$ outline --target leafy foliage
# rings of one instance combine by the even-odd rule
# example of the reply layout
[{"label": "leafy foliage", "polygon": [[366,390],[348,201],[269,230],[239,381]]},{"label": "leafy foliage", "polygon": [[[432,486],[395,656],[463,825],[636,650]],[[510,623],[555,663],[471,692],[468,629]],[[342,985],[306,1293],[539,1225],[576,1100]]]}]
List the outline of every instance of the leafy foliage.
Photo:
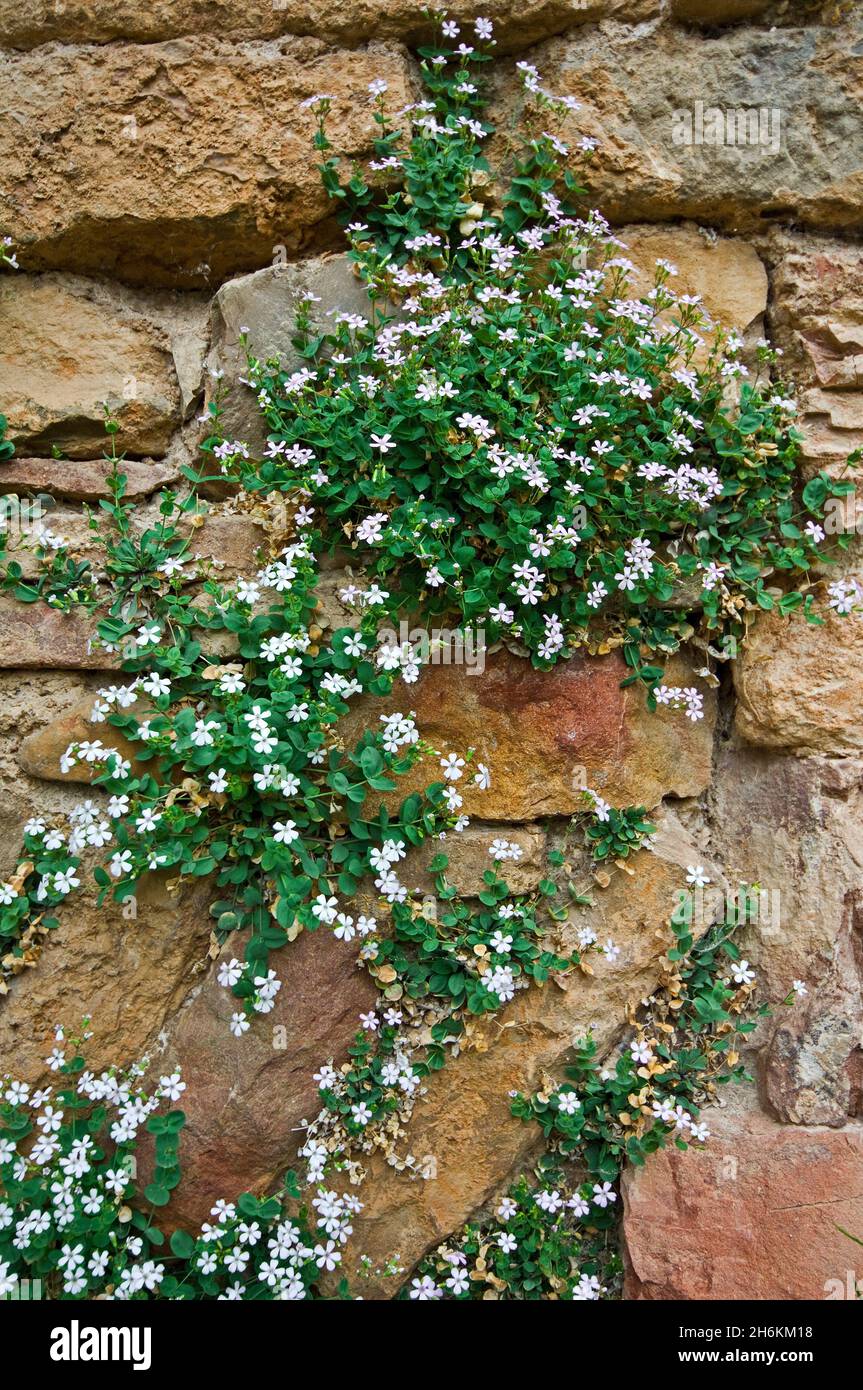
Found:
[{"label": "leafy foliage", "polygon": [[[481,624],[547,666],[579,648],[594,652],[621,646],[633,676],[661,701],[664,657],[692,638],[717,660],[732,655],[753,609],[803,610],[813,622],[813,567],[823,562],[824,504],[853,485],[821,473],[800,492],[795,481],[799,439],[790,422],[795,407],[769,373],[777,356],[762,344],[755,379],[741,359],[740,335],[712,323],[698,297],[673,291],[674,266],[659,260],[652,283],[638,291],[620,243],[599,214],[575,215],[579,188],[569,147],[547,127],[571,117],[570,104],[544,92],[533,69],[523,64],[528,140],[512,168],[493,174],[482,148],[492,129],[482,118],[487,47],[480,43],[422,51],[427,98],[391,121],[377,83],[375,159],[343,182],[326,133],[329,98],[316,98],[323,182],[347,221],[349,256],[370,297],[367,316],[338,313],[325,332],[316,325],[308,299],[299,308],[296,343],[300,368],[250,358],[248,368],[271,439],[263,461],[250,460],[236,441],[209,440],[224,472],[255,492],[307,493],[326,517],[325,535],[333,548],[349,543],[400,608]],[[860,601],[841,581],[829,600],[841,612]]]},{"label": "leafy foliage", "polygon": [[[13,1293],[20,1282],[29,1279],[46,1299],[75,1300],[109,1296],[117,1300],[176,1299],[291,1300],[313,1296],[322,1271],[338,1269],[340,1237],[359,1203],[319,1188],[311,1214],[302,1202],[294,1174],[288,1173],[281,1193],[263,1199],[248,1192],[231,1201],[218,1201],[198,1236],[177,1228],[168,1240],[156,1222],[156,1208],[164,1207],[180,1182],[179,1140],[186,1116],[165,1105],[186,1090],[178,1071],[163,1077],[152,1093],[143,1088],[147,1059],[123,1071],[113,1067],[97,1077],[85,1069],[83,1049],[88,1033],[71,1040],[76,1054],[68,1058],[61,1029],[48,1062],[63,1084],[55,1095],[50,1088],[38,1091],[8,1076],[0,1084],[0,1297]],[[152,1177],[141,1193],[136,1177],[140,1132],[150,1135]]]},{"label": "leafy foliage", "polygon": [[514,1116],[540,1125],[549,1147],[531,1180],[521,1178],[491,1217],[468,1225],[457,1239],[445,1243],[420,1264],[405,1296],[417,1299],[564,1298],[589,1301],[616,1295],[620,1268],[615,1252],[619,1176],[626,1161],[640,1167],[650,1154],[672,1142],[680,1149],[707,1141],[709,1130],[700,1120],[701,1105],[715,1100],[719,1086],[747,1079],[738,1051],[765,1008],[753,1005],[754,979],[731,937],[753,911],[753,899],[743,893],[738,909],[696,941],[684,913],[674,926],[674,945],[668,950],[666,975],[657,990],[629,1020],[633,1040],[620,1048],[616,1061],[599,1064],[596,1042],[590,1036],[576,1044],[562,1083],[549,1082],[533,1096],[516,1095],[511,1103]]}]

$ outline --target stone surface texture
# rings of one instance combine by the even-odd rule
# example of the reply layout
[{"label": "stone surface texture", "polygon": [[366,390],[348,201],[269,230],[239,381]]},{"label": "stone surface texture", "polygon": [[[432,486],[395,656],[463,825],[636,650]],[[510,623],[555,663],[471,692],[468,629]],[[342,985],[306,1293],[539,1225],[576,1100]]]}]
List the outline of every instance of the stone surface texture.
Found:
[{"label": "stone surface texture", "polygon": [[863,1126],[856,1124],[840,1130],[783,1126],[754,1108],[720,1111],[711,1116],[712,1136],[708,1148],[664,1151],[642,1169],[629,1171],[624,1178],[626,1260],[628,1271],[625,1296],[638,1299],[799,1300],[843,1297],[846,1270],[854,1265],[854,1247],[836,1228],[858,1231],[863,1220],[860,1174],[863,1161]]}]

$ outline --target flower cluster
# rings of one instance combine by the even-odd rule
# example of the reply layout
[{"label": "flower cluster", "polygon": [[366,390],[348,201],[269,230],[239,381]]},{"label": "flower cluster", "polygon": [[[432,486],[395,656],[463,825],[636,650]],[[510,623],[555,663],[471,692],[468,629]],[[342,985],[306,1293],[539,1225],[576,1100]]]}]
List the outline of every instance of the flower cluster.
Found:
[{"label": "flower cluster", "polygon": [[613,1242],[615,1192],[609,1183],[584,1184],[573,1189],[561,1178],[558,1185],[536,1186],[521,1178],[484,1221],[469,1223],[456,1239],[445,1242],[423,1261],[400,1297],[416,1301],[459,1300],[520,1300],[560,1299],[588,1302],[613,1297],[619,1288],[621,1267]]},{"label": "flower cluster", "polygon": [[[672,289],[676,267],[661,259],[649,284],[638,286],[624,247],[598,212],[578,215],[569,200],[578,189],[567,145],[545,128],[529,139],[508,188],[493,178],[482,150],[492,126],[480,119],[488,44],[477,36],[422,52],[429,98],[389,118],[380,84],[374,89],[379,135],[371,168],[340,185],[337,159],[322,164],[324,183],[345,214],[350,258],[368,293],[368,313],[335,313],[324,331],[315,321],[311,296],[300,305],[296,339],[301,369],[249,358],[249,377],[270,433],[263,460],[249,460],[247,447],[214,434],[207,443],[224,473],[260,493],[298,494],[307,513],[323,512],[328,541],[342,547],[347,532],[377,592],[431,614],[455,613],[548,666],[579,648],[596,651],[622,645],[628,665],[657,702],[701,718],[701,694],[661,685],[663,656],[691,638],[723,659],[753,608],[812,611],[812,567],[821,563],[823,503],[851,486],[820,475],[797,496],[793,404],[768,374],[777,354],[759,347],[757,376],[743,360],[743,338],[712,322],[699,297]],[[575,104],[545,93],[533,68],[523,67],[529,113],[570,118]],[[840,613],[861,607],[859,593],[840,582],[830,600]],[[319,116],[317,147],[326,154],[328,98],[313,101]]]},{"label": "flower cluster", "polygon": [[[280,549],[254,576],[229,588],[208,582],[204,605],[174,590],[151,598],[143,620],[129,615],[126,594],[98,626],[100,641],[125,654],[126,681],[99,689],[89,719],[105,727],[104,737],[72,742],[61,758],[61,772],[83,764],[90,770],[95,794],[72,811],[65,826],[34,817],[25,827],[24,854],[15,875],[0,887],[0,936],[11,948],[8,971],[23,957],[16,943],[56,921],[48,913],[80,884],[81,855],[101,851],[104,863],[93,870],[102,895],[111,890],[119,902],[133,895],[141,875],[160,869],[186,879],[213,875],[219,897],[214,909],[220,940],[239,926],[252,928],[242,967],[232,970],[231,985],[247,1012],[272,1007],[268,953],[305,929],[330,927],[347,940],[366,929],[340,908],[333,887],[350,898],[369,876],[387,904],[407,897],[392,868],[410,845],[468,823],[452,783],[453,766],[460,776],[465,758],[442,759],[442,779],[405,803],[394,821],[381,800],[418,759],[434,752],[420,740],[412,712],[385,712],[347,746],[338,726],[357,695],[388,695],[398,674],[375,665],[377,620],[371,608],[356,628],[339,628],[326,645],[314,619],[316,571],[310,535]],[[197,634],[220,629],[234,635],[238,659],[213,660],[207,655]],[[476,776],[478,789],[490,784],[487,769]]]},{"label": "flower cluster", "polygon": [[[539,1122],[554,1151],[568,1161],[584,1162],[595,1183],[616,1183],[624,1160],[639,1166],[649,1154],[673,1141],[680,1148],[707,1141],[710,1131],[700,1118],[701,1106],[716,1099],[719,1086],[747,1078],[740,1060],[740,1044],[755,1026],[754,1018],[767,1011],[753,1006],[755,975],[731,938],[755,910],[749,896],[744,894],[736,914],[695,941],[689,922],[671,919],[674,943],[668,951],[666,970],[658,988],[630,1018],[632,1037],[600,1068],[593,1038],[577,1041],[564,1083],[548,1085],[532,1097],[514,1096],[513,1114]],[[796,984],[785,1003],[789,1004],[800,994]]]},{"label": "flower cluster", "polygon": [[[80,1047],[90,1035],[67,1040],[60,1028],[46,1065],[61,1079],[59,1089],[34,1087],[8,1076],[0,1080],[0,1297],[11,1296],[26,1279],[39,1288],[38,1296],[61,1299],[145,1299],[294,1300],[314,1297],[316,1281],[339,1266],[341,1247],[352,1232],[351,1219],[362,1207],[356,1199],[319,1188],[308,1211],[290,1172],[279,1195],[262,1200],[246,1192],[233,1201],[218,1200],[196,1237],[177,1229],[168,1243],[146,1210],[165,1205],[180,1180],[178,1149],[184,1115],[165,1106],[180,1099],[186,1088],[178,1071],[161,1077],[153,1091],[143,1089],[148,1059],[122,1070],[112,1067],[97,1076],[86,1068]],[[142,1129],[154,1138],[153,1178],[137,1203],[137,1147]]]}]

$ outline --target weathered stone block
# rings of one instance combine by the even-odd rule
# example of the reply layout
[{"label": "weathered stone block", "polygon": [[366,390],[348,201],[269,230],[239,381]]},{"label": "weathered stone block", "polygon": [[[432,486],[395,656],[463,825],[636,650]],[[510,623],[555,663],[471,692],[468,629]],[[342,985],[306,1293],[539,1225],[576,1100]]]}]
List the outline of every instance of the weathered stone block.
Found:
[{"label": "weathered stone block", "polygon": [[[0,1054],[8,1064],[13,1058],[15,1074],[34,1082],[50,1083],[51,1075],[43,1062],[52,1048],[52,1028],[61,1023],[73,1033],[85,1013],[92,1017],[93,1038],[88,1047],[88,1061],[97,1071],[114,1063],[126,1064],[141,1057],[168,1019],[179,1009],[193,985],[193,970],[206,956],[212,922],[207,912],[211,886],[199,882],[178,897],[167,894],[164,875],[148,875],[140,882],[135,906],[108,903],[97,909],[91,883],[61,910],[59,926],[45,938],[38,962],[12,982],[8,996],[0,1000]],[[82,867],[82,883],[89,869]]]},{"label": "weathered stone block", "polygon": [[[858,759],[771,757],[762,750],[725,744],[720,751],[711,796],[711,816],[729,880],[758,885],[757,916],[741,940],[741,949],[755,967],[761,997],[773,1005],[773,1013],[759,1025],[762,1093],[774,1113],[787,1123],[842,1126],[860,1109],[854,1078],[863,1056],[863,979],[860,962],[861,925],[859,867],[863,845],[863,763]],[[809,992],[789,1008],[781,1007],[797,978]]]},{"label": "weathered stone block", "polygon": [[669,283],[678,293],[699,293],[709,314],[727,328],[735,328],[743,334],[759,325],[767,305],[768,282],[766,269],[753,246],[745,241],[727,237],[708,236],[694,226],[672,227],[657,227],[641,224],[620,229],[620,236],[628,248],[624,253],[640,268],[634,286],[637,294],[644,294],[653,283],[656,259],[662,258],[674,264],[679,274]]},{"label": "weathered stone block", "polygon": [[224,373],[224,381],[231,388],[223,403],[220,427],[224,436],[246,440],[254,454],[262,451],[267,431],[253,392],[239,382],[248,373],[246,354],[239,341],[241,330],[245,328],[249,352],[261,360],[280,359],[287,371],[302,364],[294,346],[296,312],[303,295],[312,294],[321,302],[312,305],[311,320],[322,328],[330,327],[335,310],[370,317],[370,302],[363,283],[357,278],[346,255],[338,254],[265,269],[224,283],[213,300],[212,311],[210,368]]},{"label": "weathered stone block", "polygon": [[863,295],[860,288],[863,275],[863,255],[859,247],[830,238],[777,231],[771,239],[770,254],[776,258],[771,271],[772,291],[769,318],[771,337],[784,352],[783,370],[802,392],[799,424],[804,434],[804,462],[808,473],[824,467],[834,471],[844,468],[848,455],[863,443]]},{"label": "weathered stone block", "polygon": [[94,645],[97,623],[93,618],[79,611],[63,613],[49,607],[45,603],[24,604],[10,596],[2,595],[0,599],[0,668],[42,669],[111,670],[117,667],[117,657]]},{"label": "weathered stone block", "polygon": [[[615,805],[642,804],[652,808],[664,795],[697,796],[709,783],[715,699],[706,691],[706,719],[693,725],[680,713],[649,713],[643,692],[619,686],[627,671],[618,653],[601,658],[578,657],[541,672],[522,659],[502,650],[489,656],[483,674],[472,674],[464,667],[428,666],[415,686],[398,685],[387,699],[363,698],[345,720],[346,736],[357,735],[383,712],[415,710],[420,733],[442,756],[474,747],[477,759],[491,768],[491,789],[482,792],[472,785],[470,766],[458,784],[466,813],[493,821],[526,821],[583,810],[582,789],[587,784]],[[398,799],[442,777],[437,759],[427,758],[399,781]],[[691,683],[683,662],[675,659],[667,670],[668,683]]]},{"label": "weathered stone block", "polygon": [[[737,697],[736,728],[750,742],[764,747],[791,748],[804,752],[853,753],[863,749],[863,684],[859,678],[863,653],[863,622],[858,614],[840,616],[820,598],[816,609],[825,622],[813,626],[797,613],[785,618],[775,612],[759,615],[748,644],[733,669]],[[839,570],[829,570],[830,580],[841,577]]]},{"label": "weathered stone block", "polygon": [[[647,26],[640,32],[604,25],[550,40],[531,56],[546,82],[557,93],[567,93],[583,104],[573,127],[601,143],[588,173],[592,201],[616,223],[692,218],[720,229],[744,231],[760,228],[768,219],[806,226],[850,230],[863,224],[863,171],[859,137],[860,65],[851,57],[859,41],[859,15],[855,11],[842,25],[762,29],[728,28],[707,42],[697,30]],[[696,143],[696,103],[721,110],[726,136],[731,116],[732,143]],[[764,139],[752,144],[737,141],[737,111],[763,111],[768,115]],[[502,81],[496,114],[507,124],[503,108],[517,100],[512,82]],[[829,130],[829,138],[813,140],[812,129]],[[688,140],[685,113],[693,119]]]},{"label": "weathered stone block", "polygon": [[42,780],[89,784],[94,776],[104,770],[103,765],[79,762],[66,773],[61,772],[60,761],[65,751],[72,742],[101,740],[105,747],[117,750],[120,756],[136,763],[138,754],[142,751],[142,745],[126,739],[119,730],[106,721],[92,723],[89,717],[98,694],[94,691],[92,695],[23,740],[20,750],[20,767],[28,775]]},{"label": "weathered stone block", "polygon": [[107,405],[120,423],[117,450],[158,457],[166,452],[171,435],[180,418],[180,395],[171,355],[151,324],[118,302],[112,309],[80,283],[66,283],[52,277],[15,276],[0,280],[0,399],[9,422],[9,433],[19,452],[50,454],[54,446],[72,457],[88,459],[107,448],[103,407]]},{"label": "weathered stone block", "polygon": [[857,1233],[863,1228],[863,1201],[860,1180],[863,1169],[863,1126],[855,1125],[841,1131],[778,1126],[757,1109],[704,1112],[712,1133],[707,1146],[682,1152],[672,1147],[651,1157],[644,1168],[626,1171],[623,1182],[625,1247],[628,1270],[624,1298],[660,1300],[799,1300],[844,1297],[845,1271],[855,1265],[855,1247],[838,1227]]},{"label": "weathered stone block", "polygon": [[[312,1120],[322,1106],[313,1073],[329,1058],[341,1063],[360,1025],[359,1014],[373,1005],[378,992],[366,971],[357,967],[355,951],[324,928],[303,934],[273,961],[283,984],[271,1013],[256,1018],[251,1029],[241,1040],[230,1036],[229,1022],[238,1000],[216,981],[216,963],[171,1026],[160,1062],[168,1069],[180,1065],[188,1088],[182,1100],[187,1119],[182,1142],[183,1181],[165,1215],[168,1223],[195,1226],[205,1219],[217,1197],[237,1195],[244,1190],[265,1190],[296,1162],[304,1120]],[[229,940],[222,955],[243,957],[243,941]]]},{"label": "weathered stone block", "polygon": [[[51,41],[91,43],[127,39],[150,43],[192,34],[218,34],[251,39],[273,38],[286,34],[309,34],[328,41],[356,44],[372,38],[394,38],[410,44],[430,41],[431,25],[413,0],[245,0],[151,0],[144,6],[133,0],[67,0],[59,7],[54,0],[0,0],[0,28],[9,47],[28,48]],[[503,48],[519,50],[555,32],[610,17],[639,22],[659,13],[660,0],[487,0],[481,11],[495,22],[497,39]],[[477,7],[472,0],[453,0],[447,6],[448,15],[465,23],[465,37],[469,39]]]},{"label": "weathered stone block", "polygon": [[671,0],[671,16],[680,22],[701,24],[711,26],[757,18],[766,12],[774,0]]},{"label": "weathered stone block", "polygon": [[[30,496],[44,494],[59,500],[92,503],[109,496],[107,481],[112,465],[105,459],[81,460],[15,457],[0,463],[0,493]],[[162,488],[176,483],[180,476],[178,467],[165,461],[147,461],[123,460],[122,471],[127,478],[125,497],[127,501],[137,501],[145,498]],[[46,525],[51,525],[50,511],[45,517]]]},{"label": "weathered stone block", "polygon": [[208,24],[205,35],[162,43],[61,46],[0,58],[0,88],[7,111],[0,146],[5,188],[22,262],[30,269],[57,267],[121,279],[129,283],[190,288],[218,284],[226,275],[271,263],[278,246],[301,250],[311,229],[331,212],[317,172],[318,154],[312,147],[315,114],[298,109],[303,98],[325,91],[335,96],[330,136],[338,152],[353,155],[370,147],[373,128],[368,84],[379,77],[388,81],[394,110],[411,100],[409,69],[404,52],[379,46],[338,53],[312,37],[239,43],[213,37]]}]

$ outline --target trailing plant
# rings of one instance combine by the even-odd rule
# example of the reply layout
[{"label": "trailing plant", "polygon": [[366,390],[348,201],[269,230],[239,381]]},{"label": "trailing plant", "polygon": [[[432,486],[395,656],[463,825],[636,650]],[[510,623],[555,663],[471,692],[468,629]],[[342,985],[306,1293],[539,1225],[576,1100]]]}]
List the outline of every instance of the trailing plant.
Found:
[{"label": "trailing plant", "polygon": [[[254,1015],[270,1013],[281,985],[270,956],[304,930],[329,930],[364,963],[381,988],[382,1008],[365,1016],[347,1066],[321,1069],[322,1110],[303,1153],[319,1178],[317,1136],[327,1132],[327,1161],[340,1163],[351,1145],[363,1149],[395,1115],[394,1140],[424,1078],[458,1047],[466,1017],[499,1009],[522,987],[580,964],[579,951],[562,957],[541,943],[548,923],[562,916],[551,877],[533,894],[513,896],[497,867],[521,857],[519,844],[490,836],[489,863],[477,901],[465,902],[445,875],[449,857],[442,851],[431,860],[436,899],[407,887],[399,873],[410,849],[432,834],[442,840],[467,828],[460,785],[469,776],[478,793],[490,786],[490,769],[453,753],[443,757],[421,740],[412,714],[382,713],[375,727],[346,738],[340,730],[353,696],[389,693],[399,675],[411,682],[420,669],[414,652],[379,644],[375,603],[351,627],[337,628],[328,644],[315,621],[315,532],[278,549],[256,574],[229,586],[195,554],[186,526],[199,514],[194,497],[162,496],[159,525],[134,533],[111,419],[109,496],[93,523],[105,562],[76,561],[58,536],[39,537],[40,575],[25,578],[17,561],[7,568],[7,581],[22,598],[50,598],[59,607],[85,606],[97,616],[96,640],[118,655],[127,679],[99,689],[88,717],[105,728],[105,739],[75,740],[61,758],[63,773],[79,765],[91,769],[94,795],[73,808],[66,823],[35,816],[26,823],[23,860],[0,892],[4,971],[8,978],[32,964],[44,934],[59,923],[58,910],[93,867],[100,902],[134,898],[142,875],[161,871],[172,881],[213,879],[214,950],[224,947],[217,978],[238,997],[230,1028],[241,1037]],[[597,857],[628,854],[648,827],[639,808],[619,812],[591,792],[577,820]],[[441,780],[393,805],[389,796],[423,754],[440,766]],[[220,630],[235,637],[238,659],[213,659],[204,648]],[[243,930],[244,949],[232,955],[227,938]],[[376,906],[357,912],[350,902],[361,895]]]},{"label": "trailing plant", "polygon": [[[99,690],[89,716],[106,734],[70,743],[60,769],[89,768],[94,790],[63,822],[35,816],[25,826],[22,860],[0,891],[0,983],[27,967],[92,861],[100,902],[133,898],[144,874],[211,882],[218,979],[238,1000],[229,1025],[238,1038],[272,1008],[281,985],[271,955],[305,931],[329,930],[366,965],[382,990],[342,1066],[326,1060],[317,1076],[322,1106],[301,1147],[316,1218],[303,1207],[293,1174],[278,1197],[220,1202],[198,1239],[175,1234],[168,1247],[151,1216],[177,1183],[180,1112],[159,1113],[184,1087],[178,1075],[145,1092],[139,1068],[90,1077],[80,1056],[53,1058],[68,1084],[56,1099],[9,1080],[2,1104],[0,1290],[28,1270],[60,1298],[106,1289],[112,1297],[308,1297],[337,1265],[357,1202],[319,1186],[334,1168],[358,1180],[364,1155],[382,1148],[395,1163],[413,1102],[476,1017],[504,1006],[520,988],[582,965],[589,948],[615,958],[587,929],[568,956],[546,949],[545,928],[567,914],[549,877],[531,894],[512,895],[498,867],[520,854],[517,844],[494,838],[477,902],[459,899],[444,850],[433,858],[435,909],[403,881],[410,850],[466,828],[462,787],[488,788],[489,768],[424,742],[402,694],[382,713],[353,715],[351,703],[416,681],[420,661],[410,644],[381,644],[380,627],[405,614],[454,615],[549,666],[573,652],[619,649],[650,701],[702,718],[702,692],[663,684],[663,660],[689,639],[718,661],[733,655],[755,609],[802,610],[813,623],[826,504],[853,486],[821,474],[798,489],[793,411],[765,345],[750,383],[739,336],[711,324],[697,299],[672,291],[673,267],[662,261],[643,294],[605,219],[578,208],[587,139],[574,162],[560,133],[575,104],[547,93],[523,63],[525,141],[496,172],[483,152],[490,23],[478,19],[473,42],[421,51],[428,98],[391,119],[382,82],[371,84],[378,135],[371,167],[342,178],[325,130],[331,100],[315,97],[322,178],[347,223],[348,257],[370,297],[367,316],[341,314],[322,332],[307,298],[297,320],[298,367],[249,359],[249,375],[271,436],[263,460],[221,432],[223,383],[208,402],[210,432],[180,491],[165,490],[143,525],[131,501],[110,414],[107,496],[89,516],[97,564],[45,528],[30,541],[36,571],[1,539],[4,587],[22,601],[91,614],[95,643],[124,674]],[[618,1267],[608,1245],[620,1166],[667,1144],[704,1140],[699,1108],[721,1082],[744,1075],[734,1046],[746,1033],[751,974],[722,928],[698,943],[681,927],[662,988],[630,1022],[636,1035],[610,1071],[600,1073],[591,1039],[577,1048],[567,1083],[514,1099],[514,1113],[540,1122],[551,1148],[538,1192],[520,1181],[492,1228],[481,1222],[419,1269],[409,1296],[595,1297],[616,1287]],[[644,807],[614,808],[590,790],[576,823],[595,862],[623,861],[653,833]],[[263,527],[258,568],[235,579],[194,547],[209,513],[252,515]],[[366,571],[339,594],[351,618],[327,637],[318,620],[318,559],[349,547]],[[127,1162],[144,1123],[156,1144],[156,1171],[140,1202]],[[841,614],[862,606],[856,581],[836,580],[828,604]],[[399,780],[430,758],[436,780],[398,800]],[[240,485],[228,502],[213,503],[212,484]]]},{"label": "trailing plant", "polygon": [[[754,1003],[755,975],[731,938],[754,912],[752,896],[743,892],[734,913],[696,940],[689,912],[677,913],[671,920],[674,936],[659,988],[627,1017],[629,1039],[610,1061],[601,1061],[592,1036],[576,1043],[562,1083],[549,1079],[535,1095],[514,1095],[511,1110],[518,1119],[539,1124],[549,1146],[530,1180],[523,1176],[490,1217],[469,1223],[458,1237],[442,1245],[419,1266],[404,1296],[418,1299],[571,1298],[577,1300],[616,1296],[621,1266],[615,1252],[619,1178],[625,1162],[640,1167],[649,1155],[671,1143],[681,1150],[708,1142],[709,1130],[701,1117],[702,1106],[716,1101],[721,1085],[748,1080],[739,1052],[767,1008]],[[806,988],[797,980],[784,1003],[789,1006]]]},{"label": "trailing plant", "polygon": [[596,1042],[588,1037],[575,1046],[564,1084],[541,1089],[532,1097],[517,1096],[512,1104],[515,1116],[536,1120],[560,1157],[584,1163],[590,1176],[599,1182],[616,1182],[624,1160],[640,1167],[647,1155],[673,1141],[681,1149],[706,1139],[709,1131],[699,1121],[701,1106],[715,1099],[722,1084],[748,1079],[739,1052],[765,1008],[751,1008],[755,977],[731,937],[751,914],[752,904],[744,895],[738,920],[725,921],[695,939],[690,922],[671,920],[676,942],[667,953],[667,967],[659,988],[630,1016],[634,1039],[620,1051],[613,1066],[598,1067]]}]

